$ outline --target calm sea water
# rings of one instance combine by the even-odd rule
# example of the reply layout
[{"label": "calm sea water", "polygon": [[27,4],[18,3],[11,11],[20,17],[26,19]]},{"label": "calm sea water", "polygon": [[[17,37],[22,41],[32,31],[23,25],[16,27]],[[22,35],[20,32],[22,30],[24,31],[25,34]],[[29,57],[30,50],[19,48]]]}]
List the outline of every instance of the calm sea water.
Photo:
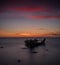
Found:
[{"label": "calm sea water", "polygon": [[[59,38],[55,37],[53,38],[46,38],[46,46],[44,47],[42,46],[35,49],[34,51],[38,52],[36,53],[30,53],[30,50],[28,49],[24,49],[22,48],[26,48],[24,44],[25,44],[24,41],[26,38],[0,38],[0,46],[3,46],[5,48],[0,48],[0,65],[60,65],[60,38],[58,37]],[[36,38],[39,39],[40,41],[44,38]],[[19,59],[22,61],[20,62],[16,61]],[[29,37],[28,39],[30,39]],[[34,39],[33,37],[32,39]]]}]

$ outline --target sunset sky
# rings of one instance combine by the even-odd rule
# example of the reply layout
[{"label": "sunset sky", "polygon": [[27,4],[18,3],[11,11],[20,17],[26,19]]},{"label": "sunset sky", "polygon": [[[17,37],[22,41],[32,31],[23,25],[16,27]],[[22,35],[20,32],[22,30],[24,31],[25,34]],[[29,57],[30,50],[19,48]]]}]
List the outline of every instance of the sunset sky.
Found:
[{"label": "sunset sky", "polygon": [[46,36],[50,36],[54,37],[59,36],[60,38],[60,5],[59,0],[21,0],[23,1],[19,0],[21,1],[15,0],[8,0],[10,1],[6,0],[2,0],[0,3],[0,37],[37,37]]}]

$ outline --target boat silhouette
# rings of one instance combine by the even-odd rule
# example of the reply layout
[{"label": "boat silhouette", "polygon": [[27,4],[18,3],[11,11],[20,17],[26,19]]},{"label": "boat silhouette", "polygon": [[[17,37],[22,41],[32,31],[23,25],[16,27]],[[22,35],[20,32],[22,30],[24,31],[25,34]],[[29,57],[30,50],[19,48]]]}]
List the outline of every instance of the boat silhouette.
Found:
[{"label": "boat silhouette", "polygon": [[40,40],[34,39],[35,40],[29,39],[31,40],[25,40],[24,43],[25,41],[25,46],[30,49],[33,49],[40,46],[45,46],[45,42],[46,38],[44,38],[41,42],[37,42]]}]

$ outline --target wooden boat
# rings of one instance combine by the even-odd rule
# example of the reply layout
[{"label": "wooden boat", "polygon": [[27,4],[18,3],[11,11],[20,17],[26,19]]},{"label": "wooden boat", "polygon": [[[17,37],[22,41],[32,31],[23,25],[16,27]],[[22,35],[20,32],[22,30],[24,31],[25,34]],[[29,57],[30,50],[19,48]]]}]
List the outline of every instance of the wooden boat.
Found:
[{"label": "wooden boat", "polygon": [[39,46],[45,46],[45,42],[46,38],[45,38],[40,42],[39,43],[37,39],[31,40],[33,39],[27,40],[23,41],[25,42],[25,46],[29,48],[30,49],[32,49]]}]

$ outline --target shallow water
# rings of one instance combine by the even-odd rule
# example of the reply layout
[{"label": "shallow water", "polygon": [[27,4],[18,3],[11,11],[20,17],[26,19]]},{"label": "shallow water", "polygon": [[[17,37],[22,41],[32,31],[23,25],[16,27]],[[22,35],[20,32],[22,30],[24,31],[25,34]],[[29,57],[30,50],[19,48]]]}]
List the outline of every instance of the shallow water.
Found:
[{"label": "shallow water", "polygon": [[[31,53],[29,49],[23,49],[26,48],[24,44],[24,40],[27,38],[0,38],[0,47],[1,45],[5,48],[0,48],[0,65],[60,65],[60,38],[46,38],[46,47],[41,46],[41,47],[36,48],[34,51],[38,52],[36,53]],[[18,60],[19,59],[22,61],[18,62]],[[37,38],[41,40],[43,39],[41,38]]]}]

